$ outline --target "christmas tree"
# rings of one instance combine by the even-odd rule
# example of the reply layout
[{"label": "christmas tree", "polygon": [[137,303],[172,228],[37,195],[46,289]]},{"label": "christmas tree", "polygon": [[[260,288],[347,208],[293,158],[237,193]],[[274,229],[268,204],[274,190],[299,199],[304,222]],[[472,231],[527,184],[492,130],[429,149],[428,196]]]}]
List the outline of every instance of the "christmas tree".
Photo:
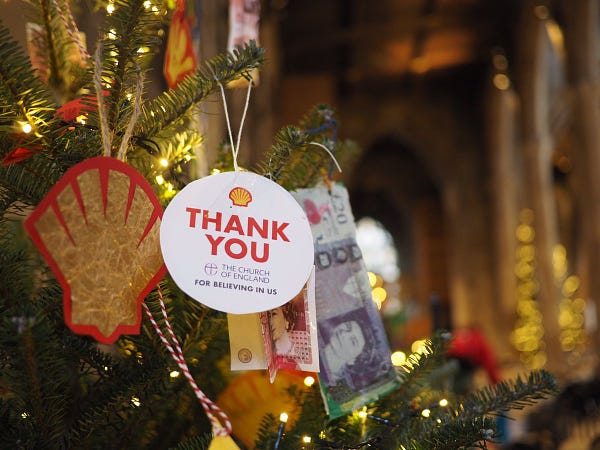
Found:
[{"label": "christmas tree", "polygon": [[[23,228],[24,221],[73,166],[103,156],[125,161],[147,180],[164,208],[189,182],[193,147],[202,139],[191,125],[195,106],[237,79],[248,79],[263,63],[263,49],[251,41],[202,64],[169,90],[150,100],[144,97],[144,75],[150,71],[149,61],[161,50],[158,31],[164,25],[145,0],[119,0],[112,3],[114,9],[105,17],[100,39],[90,56],[77,38],[67,3],[42,0],[34,5],[39,17],[34,49],[26,55],[4,25],[0,25],[0,88],[2,128],[0,134],[0,211],[0,448],[209,448],[216,421],[224,421],[224,415],[206,416],[212,402],[195,398],[194,391],[200,390],[210,399],[231,403],[224,395],[237,374],[230,372],[227,315],[194,301],[167,275],[144,296],[147,310],[139,334],[126,334],[101,344],[87,334],[76,334],[63,306],[65,280],[58,279]],[[395,369],[399,387],[378,400],[332,420],[326,412],[318,385],[303,382],[283,371],[278,378],[288,380],[285,388],[255,397],[229,410],[240,415],[256,414],[247,403],[284,401],[289,409],[289,423],[270,412],[261,417],[257,434],[243,437],[234,424],[232,435],[240,446],[264,449],[335,448],[429,449],[482,447],[498,438],[493,417],[533,403],[557,390],[553,377],[543,370],[460,396],[438,381],[450,335],[439,331],[424,348]],[[315,143],[330,150],[341,160],[350,147],[331,136],[332,110],[318,105],[297,125],[280,129],[261,163],[251,170],[291,191],[314,186],[329,178],[330,154],[310,147]],[[87,254],[83,260],[70,263],[90,270],[91,292],[109,292],[118,289],[117,279],[127,270],[108,267],[107,262],[128,243],[114,225],[115,247],[101,248],[101,255]],[[232,171],[236,165],[226,144],[213,168],[218,171]],[[80,223],[89,225],[91,214]],[[192,391],[190,378],[198,384]]]}]

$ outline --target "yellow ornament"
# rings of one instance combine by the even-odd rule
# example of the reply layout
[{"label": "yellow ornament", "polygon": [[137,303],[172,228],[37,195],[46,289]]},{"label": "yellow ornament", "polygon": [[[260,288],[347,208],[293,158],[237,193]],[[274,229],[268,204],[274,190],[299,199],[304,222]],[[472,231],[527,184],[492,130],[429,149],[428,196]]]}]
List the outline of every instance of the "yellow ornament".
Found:
[{"label": "yellow ornament", "polygon": [[215,436],[211,442],[208,450],[240,450],[236,444],[231,437],[232,436],[226,435],[228,436]]}]

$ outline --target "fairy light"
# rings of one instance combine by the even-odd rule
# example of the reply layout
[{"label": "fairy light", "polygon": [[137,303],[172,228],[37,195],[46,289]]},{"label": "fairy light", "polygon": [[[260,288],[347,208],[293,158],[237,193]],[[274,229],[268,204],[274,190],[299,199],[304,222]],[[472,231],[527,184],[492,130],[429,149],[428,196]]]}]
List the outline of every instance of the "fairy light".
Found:
[{"label": "fairy light", "polygon": [[381,307],[383,303],[387,297],[387,291],[382,287],[376,287],[372,289],[372,298],[373,300],[376,304],[379,310]]},{"label": "fairy light", "polygon": [[180,372],[176,370],[172,370],[174,371],[171,371],[169,375],[170,375],[171,378],[176,378],[180,376]]},{"label": "fairy light", "polygon": [[358,417],[363,420],[365,420],[367,417],[367,411],[366,406],[359,411],[358,412]]},{"label": "fairy light", "polygon": [[117,38],[116,30],[114,29],[110,29],[107,35],[108,38],[112,40],[116,40]]},{"label": "fairy light", "polygon": [[444,407],[448,406],[449,403],[447,399],[444,398],[439,401],[439,405],[440,407]]},{"label": "fairy light", "polygon": [[306,376],[303,381],[305,386],[310,387],[312,387],[314,384],[316,380],[315,379],[313,376]]},{"label": "fairy light", "polygon": [[510,340],[514,348],[520,352],[520,359],[527,366],[531,368],[542,368],[546,362],[545,344],[543,340],[544,332],[541,313],[537,300],[538,287],[535,277],[535,248],[534,243],[535,235],[533,210],[524,209],[519,213],[520,223],[516,230],[516,236],[518,240],[517,257],[515,268],[515,273],[517,277],[517,300],[516,305],[517,319],[513,330],[510,336]]},{"label": "fairy light", "polygon": [[143,3],[143,5],[145,9],[149,9],[152,5],[151,1],[147,0]]},{"label": "fairy light", "polygon": [[28,134],[33,130],[33,128],[31,124],[27,122],[23,122],[22,124],[21,122],[21,129],[23,133]]},{"label": "fairy light", "polygon": [[304,435],[302,438],[302,442],[306,444],[308,444],[312,442],[312,438],[310,436]]},{"label": "fairy light", "polygon": [[110,2],[109,2],[106,7],[106,10],[109,15],[110,15],[115,11],[115,7],[114,3]]},{"label": "fairy light", "polygon": [[22,420],[23,419],[27,419],[29,417],[29,413],[25,412],[24,411],[21,415]]},{"label": "fairy light", "polygon": [[425,418],[429,418],[431,414],[431,410],[427,408],[421,411],[421,416]]},{"label": "fairy light", "polygon": [[391,354],[391,360],[393,365],[396,366],[400,366],[406,362],[406,358],[407,358],[405,353],[401,351],[396,351]]},{"label": "fairy light", "polygon": [[373,288],[374,287],[377,280],[377,278],[376,274],[370,271],[368,272],[367,273],[368,277],[371,288]]},{"label": "fairy light", "polygon": [[135,407],[139,407],[141,404],[141,403],[138,397],[134,396],[131,398],[131,402]]},{"label": "fairy light", "polygon": [[167,167],[169,166],[169,161],[165,158],[161,158],[159,161],[160,165],[166,168]]},{"label": "fairy light", "polygon": [[283,411],[280,415],[279,420],[280,418],[280,423],[278,429],[276,440],[274,446],[274,450],[280,449],[279,448],[284,432],[286,423],[287,423],[288,419],[288,414],[284,412]]},{"label": "fairy light", "polygon": [[427,354],[427,341],[423,339],[421,340],[417,340],[413,342],[411,346],[411,350],[413,353],[422,354]]},{"label": "fairy light", "polygon": [[[553,254],[553,269],[556,283],[560,288],[562,296],[559,305],[559,310],[558,321],[560,332],[559,337],[561,348],[564,352],[571,353],[572,356],[578,356],[580,351],[584,348],[587,338],[585,328],[585,318],[584,316],[586,304],[585,300],[581,297],[577,297],[577,292],[580,286],[580,278],[574,275],[569,275],[568,267],[567,252],[565,247],[561,245],[557,245],[554,249]],[[571,363],[575,362],[572,357],[568,361]]]}]

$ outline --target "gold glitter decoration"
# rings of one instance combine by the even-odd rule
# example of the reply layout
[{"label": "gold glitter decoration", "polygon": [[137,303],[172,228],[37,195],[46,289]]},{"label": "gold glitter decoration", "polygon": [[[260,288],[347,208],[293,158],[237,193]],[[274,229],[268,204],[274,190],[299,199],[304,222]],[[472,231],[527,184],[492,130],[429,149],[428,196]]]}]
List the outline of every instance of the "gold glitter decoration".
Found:
[{"label": "gold glitter decoration", "polygon": [[92,335],[101,342],[108,343],[114,342],[120,333],[138,334],[141,321],[141,302],[166,271],[160,250],[159,233],[162,209],[146,180],[130,166],[115,159],[102,157],[92,159],[73,167],[57,184],[27,221],[28,230],[51,266],[64,289],[65,320],[74,332]]}]

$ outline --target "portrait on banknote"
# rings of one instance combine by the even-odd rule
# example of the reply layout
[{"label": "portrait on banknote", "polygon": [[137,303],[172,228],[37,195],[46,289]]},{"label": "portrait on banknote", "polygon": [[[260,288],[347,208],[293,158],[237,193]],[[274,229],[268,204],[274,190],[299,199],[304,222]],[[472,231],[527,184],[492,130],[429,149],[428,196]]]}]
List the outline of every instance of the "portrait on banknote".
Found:
[{"label": "portrait on banknote", "polygon": [[260,313],[261,323],[265,348],[266,364],[272,380],[279,369],[291,369],[307,371],[319,371],[318,350],[315,311],[314,284],[314,271],[304,287],[293,299],[279,307]]},{"label": "portrait on banknote", "polygon": [[321,367],[320,378],[322,384],[327,390],[330,397],[336,402],[341,404],[349,401],[364,389],[372,390],[380,380],[385,380],[389,374],[395,379],[394,371],[385,352],[381,352],[382,344],[385,351],[385,343],[380,342],[372,328],[372,323],[366,311],[361,308],[327,320],[319,321],[318,328],[320,340]]},{"label": "portrait on banknote", "polygon": [[316,276],[315,288],[320,364],[320,386],[326,409],[331,418],[339,417],[381,397],[398,387],[397,373],[391,362],[391,352],[379,312],[372,298],[371,289],[361,251],[356,242],[356,231],[347,191],[341,184],[296,190],[292,194],[303,208],[310,222],[314,241]]}]

